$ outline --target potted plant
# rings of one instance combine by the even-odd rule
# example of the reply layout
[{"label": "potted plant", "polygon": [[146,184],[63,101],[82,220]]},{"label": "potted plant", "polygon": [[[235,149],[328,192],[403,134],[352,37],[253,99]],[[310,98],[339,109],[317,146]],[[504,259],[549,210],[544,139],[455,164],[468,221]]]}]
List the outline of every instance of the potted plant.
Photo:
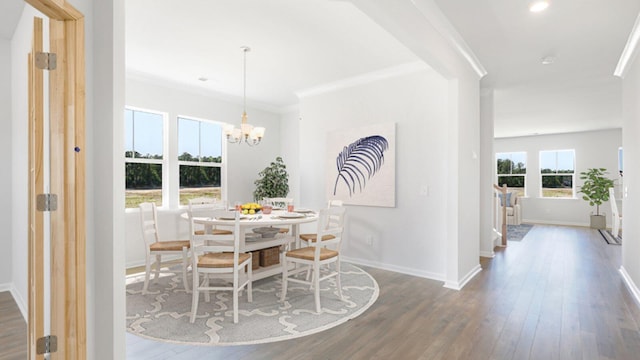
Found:
[{"label": "potted plant", "polygon": [[605,201],[609,200],[609,188],[614,186],[614,180],[610,179],[605,176],[607,173],[605,168],[592,168],[580,173],[580,179],[585,181],[578,192],[583,193],[582,199],[589,202],[590,206],[596,206],[596,213],[591,215],[590,224],[591,228],[600,229],[606,228],[606,218],[604,214],[602,216],[599,212],[599,207]]},{"label": "potted plant", "polygon": [[289,191],[288,178],[288,174],[286,170],[286,166],[281,157],[277,157],[275,162],[271,162],[271,164],[267,167],[258,173],[259,177],[254,183],[256,187],[254,191],[254,200],[259,201],[266,197],[270,198],[279,197],[286,197]]}]

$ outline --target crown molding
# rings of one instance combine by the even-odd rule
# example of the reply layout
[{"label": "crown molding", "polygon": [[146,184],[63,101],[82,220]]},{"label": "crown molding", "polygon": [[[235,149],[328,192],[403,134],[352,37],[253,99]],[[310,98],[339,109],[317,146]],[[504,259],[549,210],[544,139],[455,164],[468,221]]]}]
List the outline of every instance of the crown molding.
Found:
[{"label": "crown molding", "polygon": [[487,74],[486,70],[469,46],[442,12],[435,2],[432,0],[411,0],[411,2],[420,12],[424,17],[453,47],[469,64],[477,75],[481,78]]},{"label": "crown molding", "polygon": [[384,79],[417,72],[430,69],[430,67],[425,63],[421,61],[417,61],[383,69],[344,79],[297,91],[295,93],[298,98],[302,98],[336,91],[338,90],[366,84]]},{"label": "crown molding", "polygon": [[629,67],[637,55],[639,50],[638,49],[638,45],[640,42],[640,14],[638,14],[636,21],[627,41],[624,49],[621,55],[613,75],[624,78]]}]

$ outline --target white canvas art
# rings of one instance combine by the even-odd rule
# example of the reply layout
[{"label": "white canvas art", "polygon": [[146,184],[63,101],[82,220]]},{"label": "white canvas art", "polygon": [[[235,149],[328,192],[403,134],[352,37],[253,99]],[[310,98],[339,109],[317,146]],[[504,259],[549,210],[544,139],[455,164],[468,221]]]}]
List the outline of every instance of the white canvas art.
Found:
[{"label": "white canvas art", "polygon": [[327,155],[326,165],[327,173],[326,186],[327,196],[329,200],[337,199],[342,200],[344,204],[387,207],[395,207],[395,123],[387,123],[351,129],[338,130],[328,134]]}]

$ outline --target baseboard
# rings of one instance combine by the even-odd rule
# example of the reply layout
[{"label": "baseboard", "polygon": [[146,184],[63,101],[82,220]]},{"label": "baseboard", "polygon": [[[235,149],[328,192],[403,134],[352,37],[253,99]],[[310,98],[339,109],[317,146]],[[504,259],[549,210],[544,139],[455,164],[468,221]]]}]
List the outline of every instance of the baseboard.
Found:
[{"label": "baseboard", "polygon": [[636,285],[629,275],[623,265],[619,269],[619,270],[627,287],[632,294],[635,300],[637,305],[640,306],[640,290]]},{"label": "baseboard", "polygon": [[476,275],[482,270],[480,264],[478,264],[468,273],[461,279],[461,281],[454,282],[448,281],[445,282],[444,287],[447,288],[455,290],[460,290]]},{"label": "baseboard", "polygon": [[480,257],[490,258],[494,258],[495,256],[495,252],[493,251],[480,251],[479,253]]},{"label": "baseboard", "polygon": [[[143,267],[147,264],[146,263],[144,259],[136,261],[125,263],[125,268],[128,269],[138,267]],[[182,259],[182,255],[163,255],[163,263],[167,261],[173,261]]]},{"label": "baseboard", "polygon": [[555,221],[543,220],[528,219],[524,219],[523,218],[522,223],[538,224],[545,225],[550,225],[569,226],[586,227],[590,227],[590,224],[585,222],[579,222],[581,223]]},{"label": "baseboard", "polygon": [[8,291],[10,292],[24,319],[27,321],[28,317],[28,308],[27,303],[20,295],[17,290],[11,282],[7,284],[0,284],[0,292]]},{"label": "baseboard", "polygon": [[432,280],[440,281],[444,281],[446,277],[442,274],[438,274],[424,271],[416,271],[415,269],[403,267],[366,260],[353,258],[342,256],[342,261],[348,262],[356,265],[360,265],[367,266],[379,269],[415,276]]}]

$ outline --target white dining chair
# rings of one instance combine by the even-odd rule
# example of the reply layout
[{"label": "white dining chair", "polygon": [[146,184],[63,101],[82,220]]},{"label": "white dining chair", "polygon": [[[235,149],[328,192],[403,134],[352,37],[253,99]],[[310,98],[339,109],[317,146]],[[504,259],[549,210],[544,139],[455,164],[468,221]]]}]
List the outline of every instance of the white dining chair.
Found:
[{"label": "white dining chair", "polygon": [[[182,255],[182,275],[184,287],[187,292],[189,291],[187,276],[189,258],[190,240],[160,240],[158,230],[157,209],[155,203],[147,202],[139,204],[142,235],[145,245],[145,276],[143,288],[143,293],[148,293],[148,288],[152,264],[155,266],[155,274],[154,281],[157,281],[161,273],[175,273],[175,270],[162,269],[162,256],[167,255]],[[151,259],[156,259],[153,263]]]},{"label": "white dining chair", "polygon": [[[248,302],[252,302],[252,253],[240,253],[240,241],[239,212],[218,209],[213,211],[211,216],[215,218],[227,218],[234,219],[234,231],[230,234],[196,234],[194,230],[194,220],[190,219],[192,259],[193,289],[190,322],[194,322],[197,314],[200,292],[205,292],[205,301],[209,302],[209,291],[232,291],[233,311],[233,322],[238,323],[239,292],[246,287]],[[210,281],[214,278],[220,278],[227,281],[223,284],[213,286]]]},{"label": "white dining chair", "polygon": [[[300,241],[304,246],[308,246],[308,243],[316,241],[316,234],[314,233],[304,233],[299,235]],[[337,207],[341,207],[343,206],[343,202],[344,201],[335,199],[333,200],[329,200],[327,204],[327,208]],[[311,269],[309,268],[307,272],[307,280],[308,280],[311,273]]]},{"label": "white dining chair", "polygon": [[270,198],[269,197],[265,197],[262,202],[269,203],[276,208],[281,208],[286,209],[288,204],[293,203],[294,199],[293,198],[279,197],[274,197]]},{"label": "white dining chair", "polygon": [[[279,208],[284,209],[286,210],[288,204],[293,204],[294,200],[293,198],[279,197],[269,198],[265,197],[264,199],[263,197],[263,203],[270,204],[275,209]],[[288,228],[282,227],[278,227],[281,234],[282,233],[287,233],[291,230],[287,227]]]},{"label": "white dining chair", "polygon": [[619,212],[617,207],[614,189],[613,187],[609,189],[609,201],[611,205],[612,213],[612,230],[611,232],[615,239],[617,238],[622,225],[622,216]]},{"label": "white dining chair", "polygon": [[[226,202],[217,199],[212,197],[199,197],[188,200],[188,207],[187,214],[190,221],[195,216],[207,217],[211,216],[212,211],[218,209],[227,209]],[[216,234],[231,234],[232,232],[227,229],[220,229],[214,226],[211,233]],[[192,231],[194,231],[200,235],[204,234],[204,229],[201,225]]]},{"label": "white dining chair", "polygon": [[[300,240],[304,243],[305,247],[309,242],[313,242],[316,241],[316,235],[318,234],[312,233],[304,233],[299,235]],[[341,200],[329,200],[327,204],[327,208],[340,207],[344,206],[343,205],[343,201]]]},{"label": "white dining chair", "polygon": [[[335,277],[339,296],[343,300],[340,276],[340,252],[344,225],[345,207],[335,207],[319,210],[317,229],[315,236],[316,241],[309,241],[309,246],[285,252],[284,256],[281,301],[286,299],[288,283],[291,282],[309,285],[314,291],[316,313],[321,313],[320,292],[320,282]],[[312,271],[311,281],[307,276],[301,277],[296,275],[308,272],[308,268]],[[328,267],[322,274],[320,270],[321,266],[335,263],[335,268]],[[291,264],[299,264],[303,266],[291,267]],[[329,249],[326,245],[332,245],[334,249]]]}]

